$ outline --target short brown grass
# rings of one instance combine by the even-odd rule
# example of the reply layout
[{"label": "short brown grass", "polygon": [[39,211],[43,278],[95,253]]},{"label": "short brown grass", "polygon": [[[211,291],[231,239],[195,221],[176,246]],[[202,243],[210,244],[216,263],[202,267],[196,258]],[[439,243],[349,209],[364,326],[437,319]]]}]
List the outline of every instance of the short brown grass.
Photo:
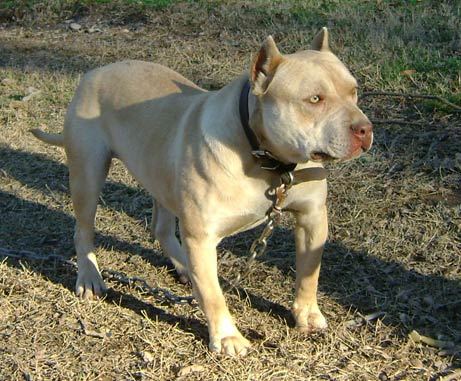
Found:
[{"label": "short brown grass", "polygon": [[[273,237],[268,251],[238,293],[229,293],[226,298],[240,328],[254,342],[252,353],[243,360],[218,357],[207,352],[207,332],[203,317],[197,306],[161,304],[141,289],[111,281],[107,299],[90,303],[79,301],[72,290],[76,275],[74,269],[56,262],[6,258],[0,264],[0,380],[448,380],[461,366],[461,183],[460,114],[437,102],[396,98],[366,97],[361,104],[372,119],[400,119],[415,125],[376,124],[376,143],[369,154],[353,162],[332,166],[329,182],[330,237],[325,252],[320,284],[320,304],[331,325],[328,333],[305,338],[293,329],[289,309],[293,294],[294,250],[291,231],[292,221],[288,215]],[[72,236],[73,222],[63,151],[42,144],[29,136],[28,129],[44,125],[50,131],[60,131],[65,110],[82,73],[88,69],[124,58],[144,59],[168,65],[208,89],[218,88],[246,69],[250,56],[267,34],[272,33],[284,52],[306,48],[313,33],[323,25],[330,26],[334,50],[350,66],[364,90],[394,91],[438,94],[460,105],[460,10],[458,2],[400,1],[324,1],[320,7],[311,2],[237,1],[219,2],[180,2],[161,10],[132,5],[102,6],[88,0],[86,7],[17,9],[17,23],[11,22],[11,10],[0,13],[6,21],[0,29],[0,248],[29,251],[42,255],[53,253],[73,258]],[[119,164],[115,163],[101,198],[96,225],[101,266],[143,278],[178,295],[189,295],[192,291],[178,282],[170,266],[148,234],[151,200]],[[220,246],[220,271],[224,279],[234,275],[258,229],[225,240]],[[407,335],[413,331],[454,344],[447,349],[412,342]],[[83,26],[81,32],[72,32],[64,20],[72,17]],[[32,87],[41,91],[27,102],[21,101]],[[95,24],[101,32],[86,33]]]}]

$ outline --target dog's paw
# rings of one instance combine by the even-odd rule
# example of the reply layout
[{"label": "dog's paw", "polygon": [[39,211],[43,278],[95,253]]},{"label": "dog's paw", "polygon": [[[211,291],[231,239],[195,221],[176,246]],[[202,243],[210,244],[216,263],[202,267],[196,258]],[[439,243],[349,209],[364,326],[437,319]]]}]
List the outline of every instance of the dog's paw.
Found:
[{"label": "dog's paw", "polygon": [[296,327],[300,332],[308,334],[325,330],[329,327],[326,320],[316,304],[312,306],[305,306],[302,308],[293,305],[292,312],[296,322]]},{"label": "dog's paw", "polygon": [[189,278],[188,274],[179,274],[178,272],[179,281],[180,283],[185,285],[190,284],[191,284],[190,278]]},{"label": "dog's paw", "polygon": [[172,257],[170,257],[170,259],[175,268],[177,274],[179,279],[180,283],[184,284],[188,284],[191,283],[187,267],[186,267],[179,261]]},{"label": "dog's paw", "polygon": [[79,268],[76,285],[75,289],[76,295],[84,299],[89,300],[95,299],[103,296],[107,289],[105,284],[97,268],[93,266],[89,266],[83,269]]},{"label": "dog's paw", "polygon": [[321,313],[319,314],[309,314],[307,321],[307,323],[304,322],[300,323],[297,322],[296,327],[297,330],[302,333],[306,334],[310,334],[322,331],[327,330],[328,326],[327,322],[323,315]]},{"label": "dog's paw", "polygon": [[245,356],[248,352],[251,345],[249,341],[240,334],[237,336],[229,336],[219,339],[211,340],[209,347],[212,352],[218,353],[230,356],[237,356],[241,357]]}]

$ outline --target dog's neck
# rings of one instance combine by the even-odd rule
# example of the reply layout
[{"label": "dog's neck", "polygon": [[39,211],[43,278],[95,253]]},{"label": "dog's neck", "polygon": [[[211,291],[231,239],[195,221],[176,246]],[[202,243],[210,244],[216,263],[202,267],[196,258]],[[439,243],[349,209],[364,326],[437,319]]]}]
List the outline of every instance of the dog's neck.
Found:
[{"label": "dog's neck", "polygon": [[239,100],[239,112],[241,124],[251,148],[252,155],[258,160],[261,167],[263,169],[280,173],[290,172],[294,170],[297,165],[294,163],[285,163],[277,157],[268,149],[264,148],[264,136],[262,133],[262,119],[258,101],[251,91],[251,86],[249,80],[245,80],[241,89]]}]

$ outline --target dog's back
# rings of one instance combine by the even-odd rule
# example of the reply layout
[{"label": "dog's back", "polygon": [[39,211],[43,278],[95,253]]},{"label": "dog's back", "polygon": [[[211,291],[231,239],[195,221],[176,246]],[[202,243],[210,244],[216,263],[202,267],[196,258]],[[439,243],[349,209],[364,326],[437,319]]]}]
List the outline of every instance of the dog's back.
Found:
[{"label": "dog's back", "polygon": [[159,101],[166,98],[189,96],[205,92],[192,82],[170,69],[158,64],[133,60],[128,60],[115,63],[92,70],[83,77],[68,110],[68,120],[76,116],[80,118],[89,119],[104,117],[104,113],[121,112],[125,113],[130,110],[136,109],[136,106],[149,104],[147,102]]}]

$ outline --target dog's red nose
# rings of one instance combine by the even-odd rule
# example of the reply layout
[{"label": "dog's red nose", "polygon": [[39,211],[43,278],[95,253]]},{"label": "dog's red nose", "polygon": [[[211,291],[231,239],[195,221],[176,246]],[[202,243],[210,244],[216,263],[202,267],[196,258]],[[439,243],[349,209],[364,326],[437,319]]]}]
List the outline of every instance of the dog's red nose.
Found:
[{"label": "dog's red nose", "polygon": [[361,146],[365,151],[369,149],[371,147],[373,136],[373,131],[372,124],[368,121],[361,121],[361,122],[351,125],[351,129],[353,134],[362,142]]}]

